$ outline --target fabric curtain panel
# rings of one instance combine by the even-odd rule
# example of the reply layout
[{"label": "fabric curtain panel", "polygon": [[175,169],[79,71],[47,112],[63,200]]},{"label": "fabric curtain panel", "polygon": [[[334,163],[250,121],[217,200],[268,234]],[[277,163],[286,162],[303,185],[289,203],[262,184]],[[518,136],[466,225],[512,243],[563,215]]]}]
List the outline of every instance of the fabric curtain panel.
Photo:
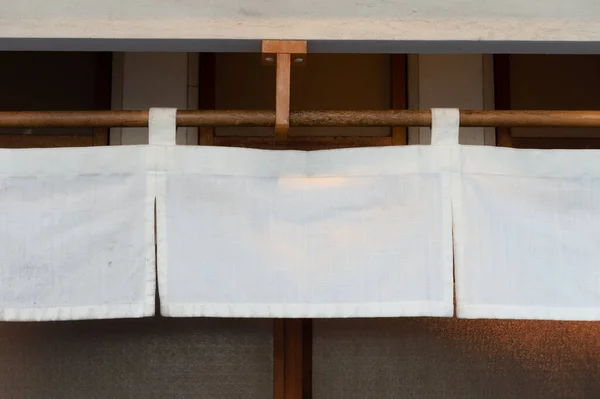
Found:
[{"label": "fabric curtain panel", "polygon": [[154,193],[153,150],[146,146],[106,147],[0,150],[0,320],[13,320],[17,321],[116,318],[149,316],[154,314],[155,278],[154,233]]},{"label": "fabric curtain panel", "polygon": [[56,320],[153,316],[157,264],[161,314],[173,317],[244,317],[333,318],[354,317],[453,316],[455,271],[457,316],[465,318],[600,320],[600,150],[523,150],[458,145],[459,110],[433,109],[432,146],[384,147],[303,152],[175,145],[176,109],[150,109],[150,145],[54,149],[0,150],[0,320]]},{"label": "fabric curtain panel", "polygon": [[549,319],[572,320],[600,320],[600,150],[523,150],[487,147],[463,146],[460,153],[461,168],[453,196],[457,302],[457,317],[473,318]]},{"label": "fabric curtain panel", "polygon": [[[453,302],[450,146],[412,146],[313,151],[270,151],[235,148],[171,146],[165,146],[157,183],[157,222],[159,289],[162,315],[177,317],[352,317],[453,316]],[[166,123],[158,123],[150,130],[151,142],[174,142],[175,126],[174,121],[168,131],[172,139],[151,138],[165,136]]]}]

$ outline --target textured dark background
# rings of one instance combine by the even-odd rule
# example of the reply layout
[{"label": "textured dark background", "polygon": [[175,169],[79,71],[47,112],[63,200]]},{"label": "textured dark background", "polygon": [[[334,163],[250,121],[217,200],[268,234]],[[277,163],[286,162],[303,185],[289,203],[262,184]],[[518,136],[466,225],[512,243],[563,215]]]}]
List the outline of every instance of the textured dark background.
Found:
[{"label": "textured dark background", "polygon": [[390,399],[434,399],[438,398],[491,399],[525,398],[530,399],[600,399],[600,322],[515,321],[418,318],[397,319],[320,320],[314,321],[313,370],[313,398],[318,399],[361,399],[365,398]]},{"label": "textured dark background", "polygon": [[211,398],[267,399],[273,396],[273,359],[272,322],[267,320],[201,319],[181,319],[154,318],[135,320],[116,320],[46,323],[0,323],[0,399],[77,399],[140,398],[148,399]]},{"label": "textured dark background", "polygon": [[[318,399],[464,398],[491,399],[525,398],[532,399],[600,399],[600,323],[580,322],[474,320],[422,318],[391,319],[314,320],[313,371],[313,398]],[[0,398],[18,399],[31,398],[102,398],[229,398],[270,399],[273,391],[272,322],[267,320],[193,319],[153,319],[47,323],[0,323]]]}]

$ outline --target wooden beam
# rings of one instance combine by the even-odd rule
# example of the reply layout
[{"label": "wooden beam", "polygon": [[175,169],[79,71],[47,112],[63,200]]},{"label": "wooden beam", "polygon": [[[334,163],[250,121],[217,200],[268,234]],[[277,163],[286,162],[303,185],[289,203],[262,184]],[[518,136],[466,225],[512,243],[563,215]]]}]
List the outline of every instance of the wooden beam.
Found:
[{"label": "wooden beam", "polygon": [[284,319],[285,349],[285,366],[284,399],[312,399],[312,321],[308,319]]},{"label": "wooden beam", "polygon": [[274,382],[274,399],[285,399],[285,349],[286,345],[285,338],[285,320],[281,319],[273,319],[273,358],[274,374],[273,378]]},{"label": "wooden beam", "polygon": [[276,59],[276,96],[275,119],[275,134],[278,139],[285,139],[288,133],[290,125],[291,79],[291,72],[292,58],[294,58],[295,64],[301,64],[305,62],[305,57],[307,50],[307,45],[306,41],[263,40],[262,45],[263,61],[269,62]]},{"label": "wooden beam", "polygon": [[291,99],[290,95],[291,79],[291,54],[283,53],[277,54],[276,85],[276,111],[275,134],[278,139],[285,139],[289,131],[290,105]]},{"label": "wooden beam", "polygon": [[303,319],[303,364],[303,399],[312,399],[312,364],[313,328],[313,319]]},{"label": "wooden beam", "polygon": [[[0,128],[81,127],[148,127],[148,110],[108,110],[106,111],[36,111],[0,112]],[[460,126],[467,127],[600,127],[600,111],[528,110],[460,110]],[[431,126],[431,110],[295,110],[290,113],[291,126],[339,127],[382,126]],[[244,126],[275,126],[275,111],[261,110],[182,110],[177,112],[177,127]]]},{"label": "wooden beam", "polygon": [[286,319],[285,325],[285,399],[303,399],[303,342],[303,323],[302,319]]},{"label": "wooden beam", "polygon": [[262,51],[264,55],[284,53],[294,55],[301,55],[306,54],[307,50],[307,42],[305,41],[274,40],[262,40]]}]

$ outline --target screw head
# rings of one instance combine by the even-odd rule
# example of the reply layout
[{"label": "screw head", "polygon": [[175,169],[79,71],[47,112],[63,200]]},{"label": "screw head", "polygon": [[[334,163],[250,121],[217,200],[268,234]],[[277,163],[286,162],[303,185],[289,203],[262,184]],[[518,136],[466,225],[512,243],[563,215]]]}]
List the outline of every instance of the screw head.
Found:
[{"label": "screw head", "polygon": [[274,58],[272,57],[266,57],[265,60],[267,62],[274,62]]},{"label": "screw head", "polygon": [[298,57],[294,59],[294,62],[298,63],[302,63],[304,60],[303,58],[299,57]]}]

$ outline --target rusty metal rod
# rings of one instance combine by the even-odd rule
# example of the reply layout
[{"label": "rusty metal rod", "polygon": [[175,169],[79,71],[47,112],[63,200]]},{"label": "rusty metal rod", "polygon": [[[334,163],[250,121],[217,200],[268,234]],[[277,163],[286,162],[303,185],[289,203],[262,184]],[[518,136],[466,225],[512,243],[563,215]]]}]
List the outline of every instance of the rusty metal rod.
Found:
[{"label": "rusty metal rod", "polygon": [[[42,111],[0,112],[0,128],[85,127],[144,127],[148,125],[148,110],[126,111],[111,110],[113,111]],[[409,126],[422,127],[431,125],[431,112],[427,110],[307,110],[290,112],[290,126],[354,127],[369,126]],[[539,111],[461,110],[461,126],[470,127],[600,127],[600,111]],[[184,127],[265,126],[275,126],[275,111],[267,110],[182,110],[177,112],[177,125]]]}]

